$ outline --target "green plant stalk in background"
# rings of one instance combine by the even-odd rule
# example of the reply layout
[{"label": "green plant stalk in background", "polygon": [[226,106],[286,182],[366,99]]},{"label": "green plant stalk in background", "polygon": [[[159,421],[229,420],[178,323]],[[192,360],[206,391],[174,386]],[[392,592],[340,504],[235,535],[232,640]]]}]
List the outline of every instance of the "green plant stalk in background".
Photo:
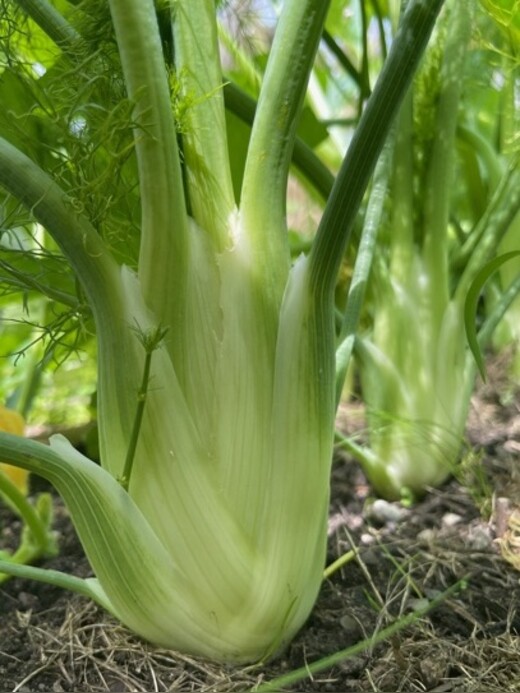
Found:
[{"label": "green plant stalk in background", "polygon": [[[505,168],[504,159],[507,164],[517,158],[519,150],[520,116],[516,100],[516,91],[518,79],[518,69],[520,62],[520,5],[510,0],[502,0],[496,3],[489,0],[480,0],[500,29],[501,40],[495,51],[500,52],[504,78],[500,88],[499,115],[497,126],[496,147],[490,152],[499,171]],[[493,340],[495,348],[501,350],[508,346],[512,351],[511,373],[513,382],[517,383],[520,376],[520,298],[516,298],[497,330]],[[501,293],[514,282],[520,270],[520,264],[518,260],[502,265],[498,284],[490,286],[488,301],[491,306],[497,301]],[[511,252],[519,248],[520,237],[520,210],[511,222],[509,229],[500,245],[500,253]]]},{"label": "green plant stalk in background", "polygon": [[[26,495],[20,491],[14,483],[0,471],[0,496],[22,520],[23,526],[18,546],[13,552],[0,551],[1,562],[6,562],[10,565],[26,565],[43,558],[48,558],[56,555],[58,551],[55,535],[52,530],[53,508],[51,495],[47,493],[40,493],[35,502],[30,502]],[[0,573],[0,584],[10,577],[11,573]]]},{"label": "green plant stalk in background", "polygon": [[[328,5],[324,0],[286,0],[279,20],[255,115],[238,209],[235,204],[230,174],[214,4],[211,0],[180,0],[170,5],[176,69],[192,105],[185,117],[180,157],[161,42],[153,0],[109,0],[128,98],[132,103],[142,217],[137,273],[119,263],[88,217],[74,211],[72,200],[56,181],[7,140],[0,138],[0,184],[28,207],[56,241],[79,280],[94,316],[98,345],[98,395],[101,468],[80,454],[62,437],[54,436],[49,447],[1,433],[0,458],[48,478],[63,496],[96,577],[82,582],[30,567],[25,574],[88,594],[141,636],[157,644],[220,660],[247,662],[266,658],[285,645],[302,625],[314,604],[323,574],[335,410],[334,283],[356,213],[394,115],[406,91],[443,1],[412,0],[336,182],[310,253],[291,266],[285,215],[286,185],[297,121]],[[55,39],[64,47],[74,38],[54,20]],[[143,346],[143,335],[165,335],[151,350]]]},{"label": "green plant stalk in background", "polygon": [[[367,407],[369,445],[365,448],[343,438],[341,443],[357,457],[379,495],[392,499],[423,494],[428,488],[438,486],[454,472],[461,451],[470,399],[475,384],[476,364],[467,344],[464,326],[465,301],[468,290],[481,265],[490,258],[520,204],[518,167],[512,166],[503,177],[500,188],[467,240],[470,252],[465,253],[462,269],[456,269],[453,235],[449,231],[452,190],[455,184],[455,157],[461,83],[471,24],[470,2],[450,2],[423,73],[402,106],[395,137],[387,219],[379,233],[371,275],[370,328],[367,334],[358,336],[356,343],[362,398]],[[503,311],[501,304],[480,331],[481,348],[487,342]]]}]

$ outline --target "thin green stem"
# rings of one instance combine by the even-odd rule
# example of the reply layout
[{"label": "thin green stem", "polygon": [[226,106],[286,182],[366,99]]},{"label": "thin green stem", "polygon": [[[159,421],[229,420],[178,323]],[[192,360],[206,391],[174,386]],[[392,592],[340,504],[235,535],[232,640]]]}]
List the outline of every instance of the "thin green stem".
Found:
[{"label": "thin green stem", "polygon": [[328,579],[335,573],[356,557],[357,553],[356,549],[351,549],[350,551],[346,552],[326,567],[323,577],[324,579]]},{"label": "thin green stem", "polygon": [[478,332],[478,340],[481,351],[486,348],[494,332],[500,321],[510,306],[520,293],[520,276],[513,281],[501,295],[491,312],[486,318]]},{"label": "thin green stem", "polygon": [[73,201],[59,186],[53,179],[24,154],[0,136],[0,185],[30,209],[35,219],[45,227],[57,243],[75,271],[78,278],[82,284],[96,317],[106,314],[118,285],[118,266],[95,229],[85,217],[75,212]]},{"label": "thin green stem", "polygon": [[48,0],[16,0],[16,2],[40,27],[59,47],[69,49],[81,38],[76,31],[60,13]]},{"label": "thin green stem", "polygon": [[35,398],[40,390],[44,365],[39,350],[33,348],[27,356],[28,364],[25,371],[23,383],[16,394],[16,400],[17,408],[25,419],[30,412]]},{"label": "thin green stem", "polygon": [[[464,317],[467,339],[472,355],[468,354],[466,365],[469,375],[473,369],[477,365],[483,380],[485,380],[485,365],[482,353],[492,336],[495,329],[509,307],[519,294],[520,288],[520,276],[515,279],[501,295],[477,333],[476,322],[476,317],[478,302],[483,286],[496,271],[505,263],[517,258],[520,252],[516,250],[494,258],[481,268],[474,278],[472,283],[465,295],[464,308]],[[471,390],[468,386],[467,398],[471,397]],[[473,378],[468,378],[469,382],[473,383]]]},{"label": "thin green stem", "polygon": [[146,352],[142,381],[137,396],[138,402],[132,430],[124,465],[123,473],[120,479],[120,483],[125,490],[128,490],[134,460],[145,407],[151,366],[152,352]]},{"label": "thin green stem", "polygon": [[51,300],[59,302],[72,308],[76,308],[78,304],[78,300],[76,296],[62,291],[49,284],[41,282],[33,275],[26,272],[19,271],[11,262],[16,262],[16,258],[27,254],[24,252],[13,251],[11,254],[12,259],[10,263],[0,259],[0,269],[8,275],[7,277],[0,275],[2,281],[18,287],[21,289],[34,289]]},{"label": "thin green stem", "polygon": [[225,48],[230,54],[240,74],[240,79],[242,86],[246,88],[248,93],[253,94],[256,98],[260,90],[262,79],[262,74],[250,55],[244,51],[240,45],[235,39],[224,27],[220,22],[218,28],[218,35],[221,42]]},{"label": "thin green stem", "polygon": [[131,432],[122,474],[119,480],[124,489],[128,490],[143,417],[151,371],[151,364],[153,352],[158,348],[166,335],[167,331],[160,326],[155,327],[145,331],[138,325],[135,330],[137,338],[144,348],[145,352],[145,358],[141,383],[137,395],[137,406]]},{"label": "thin green stem", "polygon": [[397,120],[392,176],[390,187],[390,198],[392,202],[391,213],[391,228],[389,240],[390,252],[388,267],[391,278],[403,286],[409,286],[410,276],[413,271],[413,259],[416,252],[414,236],[414,194],[413,190],[414,174],[413,147],[413,95],[410,89],[403,102]]},{"label": "thin green stem", "polygon": [[370,637],[351,646],[314,662],[308,663],[304,667],[297,669],[252,689],[250,693],[280,693],[283,689],[322,671],[329,669],[347,659],[372,648],[390,638],[395,634],[418,621],[440,605],[466,587],[466,577],[451,586],[440,595],[429,602],[426,606],[400,618]]},{"label": "thin green stem", "polygon": [[361,74],[335,40],[333,36],[326,30],[323,31],[323,41],[342,67],[352,79],[358,87],[361,92],[363,92],[365,87],[363,83],[363,78]]},{"label": "thin green stem", "polygon": [[457,137],[475,151],[485,167],[486,172],[489,178],[489,184],[492,192],[496,189],[501,179],[503,171],[502,161],[499,154],[493,146],[491,141],[480,133],[477,129],[468,127],[462,124],[457,124]]},{"label": "thin green stem", "polygon": [[[483,215],[467,237],[462,246],[453,256],[451,261],[452,267],[456,270],[463,271],[467,264],[476,262],[470,259],[475,256],[475,249],[479,246],[486,246],[484,261],[487,253],[496,246],[497,241],[495,235],[498,231],[491,232],[490,229],[499,223],[506,231],[517,212],[520,198],[519,186],[520,180],[518,168],[518,161],[508,167],[500,179]],[[483,260],[480,258],[477,263],[481,264]]]},{"label": "thin green stem", "polygon": [[111,613],[112,608],[108,601],[100,591],[94,588],[94,584],[91,578],[85,579],[80,578],[58,571],[50,569],[44,569],[32,566],[14,564],[9,561],[4,560],[0,560],[0,572],[19,578],[38,581],[71,591],[91,599]]},{"label": "thin green stem", "polygon": [[381,48],[381,53],[383,60],[386,60],[387,54],[388,53],[387,46],[385,30],[382,11],[378,0],[371,0],[374,10],[378,27],[379,37]]},{"label": "thin green stem", "polygon": [[[498,111],[498,125],[499,147],[501,153],[506,154],[514,152],[518,147],[518,137],[520,121],[520,115],[517,103],[517,82],[518,70],[514,63],[509,56],[503,54],[502,63],[502,74],[505,79],[500,95],[500,105]],[[518,9],[515,9],[516,17],[518,18]],[[518,23],[518,19],[514,20]]]},{"label": "thin green stem", "polygon": [[357,460],[367,475],[372,475],[377,468],[377,459],[373,452],[368,448],[360,445],[350,438],[343,435],[341,432],[336,429],[335,434],[335,442]]},{"label": "thin green stem", "polygon": [[331,300],[342,256],[349,240],[356,216],[371,175],[389,131],[394,117],[408,89],[420,59],[423,53],[444,0],[412,0],[407,8],[385,64],[366,107],[342,165],[323,215],[310,256],[312,281],[320,303]]},{"label": "thin green stem", "polygon": [[49,544],[49,537],[47,528],[32,505],[24,494],[0,471],[0,493],[4,495],[8,500],[9,504],[15,509],[29,529],[33,536],[34,540],[38,545],[43,553]]},{"label": "thin green stem", "polygon": [[145,301],[154,311],[160,321],[166,323],[173,310],[171,302],[182,299],[188,261],[187,248],[188,224],[179,154],[171,105],[168,79],[153,0],[109,0],[110,8],[120,54],[128,97],[135,103],[134,118],[136,123],[135,144],[138,166],[142,213],[141,241],[138,270]]},{"label": "thin green stem", "polygon": [[363,105],[370,92],[369,64],[368,55],[368,24],[365,0],[359,0],[360,13],[361,17],[362,55],[361,70],[360,68],[362,85],[358,98],[358,109],[357,113],[359,119],[363,109]]}]

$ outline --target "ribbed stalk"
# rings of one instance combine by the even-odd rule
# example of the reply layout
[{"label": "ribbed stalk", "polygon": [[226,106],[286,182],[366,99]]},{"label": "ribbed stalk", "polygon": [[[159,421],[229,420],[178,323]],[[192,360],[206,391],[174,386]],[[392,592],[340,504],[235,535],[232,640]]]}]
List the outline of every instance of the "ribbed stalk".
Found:
[{"label": "ribbed stalk", "polygon": [[172,6],[172,21],[174,38],[176,78],[180,83],[180,100],[185,102],[182,129],[183,155],[190,213],[201,228],[211,235],[216,248],[221,249],[230,244],[229,231],[229,219],[235,205],[230,169],[224,108],[222,77],[220,65],[214,0],[177,0]]},{"label": "ribbed stalk", "polygon": [[[293,153],[292,163],[323,198],[327,200],[334,182],[334,176],[327,167],[307,144],[301,139],[296,136]],[[255,118],[257,104],[255,100],[230,81],[224,85],[224,93],[226,108],[248,125],[252,126]]]},{"label": "ribbed stalk", "polygon": [[180,163],[166,70],[153,0],[110,0],[109,3],[119,49],[128,96],[134,103],[135,137],[142,211],[141,242],[139,258],[139,274],[146,303],[163,323],[169,322],[170,316],[180,309],[189,259],[187,248],[188,227]]},{"label": "ribbed stalk", "polygon": [[289,268],[289,255],[286,234],[286,192],[288,172],[294,143],[297,121],[304,98],[305,90],[330,0],[288,0],[284,3],[271,50],[259,99],[245,167],[241,197],[241,214],[248,252],[250,269],[263,285],[263,292],[275,306],[279,306],[286,282]]}]

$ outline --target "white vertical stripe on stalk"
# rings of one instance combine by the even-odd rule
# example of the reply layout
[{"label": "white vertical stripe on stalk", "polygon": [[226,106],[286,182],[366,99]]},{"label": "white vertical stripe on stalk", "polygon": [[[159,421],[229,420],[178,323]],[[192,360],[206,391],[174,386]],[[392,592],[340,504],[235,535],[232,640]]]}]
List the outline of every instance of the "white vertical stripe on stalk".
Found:
[{"label": "white vertical stripe on stalk", "polygon": [[238,235],[233,249],[223,252],[219,258],[219,269],[221,281],[222,336],[218,356],[215,380],[216,459],[222,492],[236,517],[249,534],[259,522],[259,511],[265,500],[265,479],[269,464],[269,423],[272,400],[273,374],[276,336],[277,312],[267,318],[263,306],[262,287],[251,272],[244,251],[244,235]]}]

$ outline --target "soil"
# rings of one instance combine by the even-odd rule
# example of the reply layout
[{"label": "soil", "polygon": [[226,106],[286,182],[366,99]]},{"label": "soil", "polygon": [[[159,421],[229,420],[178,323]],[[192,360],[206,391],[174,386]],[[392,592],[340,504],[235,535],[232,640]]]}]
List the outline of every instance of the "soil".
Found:
[{"label": "soil", "polygon": [[[402,615],[411,613],[464,577],[469,585],[396,635],[294,685],[290,691],[364,691],[490,692],[520,691],[520,540],[508,526],[511,511],[520,507],[520,393],[512,394],[497,370],[490,386],[481,386],[474,399],[468,425],[468,453],[455,478],[440,489],[430,491],[421,502],[407,509],[399,504],[371,503],[371,491],[359,467],[350,459],[338,456],[333,468],[329,534],[329,563],[356,546],[359,554],[325,581],[317,604],[306,626],[282,655],[267,665],[245,669],[228,669],[143,643],[93,604],[52,587],[14,578],[0,588],[0,691],[30,693],[73,691],[83,693],[138,691],[213,692],[244,691],[371,636]],[[61,554],[42,565],[86,577],[90,570],[63,507],[56,501],[56,524]],[[17,520],[5,510],[1,516],[2,546],[20,530]],[[346,417],[352,425],[362,426],[362,409],[350,404]],[[518,569],[501,557],[500,542],[509,546]]]}]

